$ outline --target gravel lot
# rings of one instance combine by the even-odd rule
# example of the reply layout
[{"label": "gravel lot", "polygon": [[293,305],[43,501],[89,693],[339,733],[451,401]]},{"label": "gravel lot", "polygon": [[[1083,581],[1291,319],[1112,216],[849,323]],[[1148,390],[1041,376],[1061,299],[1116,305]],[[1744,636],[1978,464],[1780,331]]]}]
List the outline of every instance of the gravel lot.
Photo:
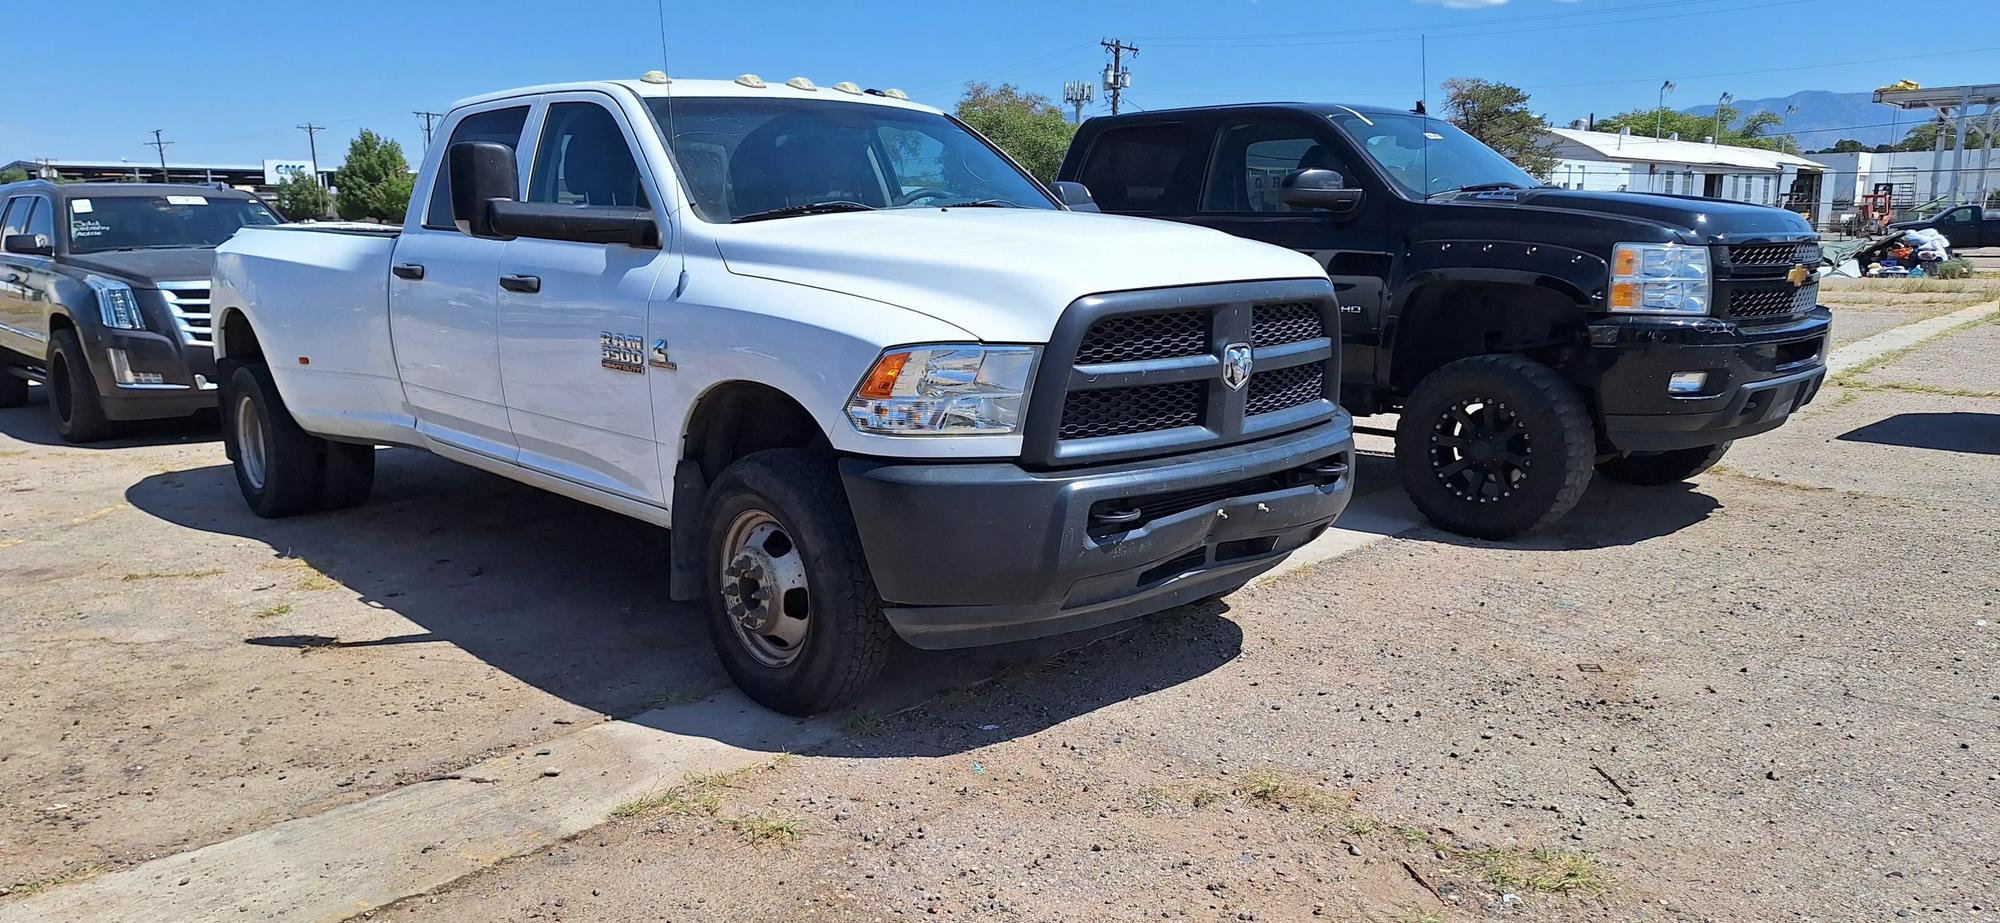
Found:
[{"label": "gravel lot", "polygon": [[[1858,370],[1780,432],[1744,443],[1695,485],[1647,490],[1600,483],[1559,530],[1505,546],[1418,530],[1205,606],[1169,612],[1060,655],[1073,641],[946,657],[904,654],[882,696],[840,718],[849,733],[834,746],[730,777],[672,781],[601,828],[372,915],[417,920],[660,920],[870,919],[953,914],[1027,920],[1735,920],[1980,919],[2000,906],[2000,495],[2000,326],[1989,322]],[[0,414],[0,583],[11,625],[0,654],[0,878],[9,899],[345,803],[657,703],[695,699],[724,684],[690,611],[664,605],[663,532],[404,450],[385,453],[376,502],[348,513],[269,524],[246,513],[209,424],[158,426],[104,449],[60,446],[32,406]],[[1898,324],[1978,303],[1869,283],[1829,289],[1843,337],[1862,323]],[[1380,458],[1364,462],[1364,485],[1394,483]]]}]

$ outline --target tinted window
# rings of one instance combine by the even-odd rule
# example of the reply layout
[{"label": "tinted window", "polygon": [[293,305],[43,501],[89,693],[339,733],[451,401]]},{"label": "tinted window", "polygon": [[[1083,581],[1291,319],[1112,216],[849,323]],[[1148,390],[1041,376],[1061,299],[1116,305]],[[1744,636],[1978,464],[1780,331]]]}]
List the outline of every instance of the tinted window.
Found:
[{"label": "tinted window", "polygon": [[648,202],[634,157],[616,119],[602,106],[592,103],[559,103],[549,107],[536,156],[527,199],[532,202],[596,206],[646,206]]},{"label": "tinted window", "polygon": [[[1454,192],[1465,186],[1484,185],[1530,188],[1540,185],[1540,181],[1447,121],[1413,114],[1391,113],[1362,113],[1341,109],[1327,116],[1364,156],[1372,160],[1395,186],[1417,199]],[[1744,193],[1732,188],[1729,198],[1737,198]],[[1735,183],[1741,178],[1733,175],[1730,182]]]},{"label": "tinted window", "polygon": [[1961,208],[1950,211],[1943,216],[1942,221],[1956,223],[1969,223],[1976,219],[1973,208]]},{"label": "tinted window", "polygon": [[193,249],[217,247],[244,226],[278,224],[280,219],[262,204],[250,199],[206,195],[197,190],[167,195],[114,195],[70,198],[67,226],[71,252],[82,253],[132,249]]},{"label": "tinted window", "polygon": [[25,233],[42,235],[52,242],[55,238],[54,234],[51,203],[47,199],[40,197],[33,197],[34,206],[27,221]]},{"label": "tinted window", "polygon": [[1192,132],[1186,125],[1149,125],[1109,129],[1094,142],[1080,178],[1102,210],[1110,212],[1145,213],[1184,213],[1192,210],[1198,165],[1192,156]]},{"label": "tinted window", "polygon": [[[466,115],[453,130],[448,143],[483,141],[502,143],[511,148],[517,148],[529,108],[521,106]],[[426,212],[425,227],[449,230],[455,229],[451,213],[448,159],[441,159]]]},{"label": "tinted window", "polygon": [[1313,211],[1284,205],[1279,196],[1280,184],[1287,175],[1301,169],[1332,169],[1353,185],[1352,173],[1328,148],[1295,123],[1275,121],[1241,123],[1225,128],[1219,137],[1215,159],[1202,206],[1207,211],[1256,212]]},{"label": "tinted window", "polygon": [[4,216],[0,218],[0,231],[4,231],[4,235],[13,235],[25,232],[28,215],[34,201],[34,196],[15,196],[9,200]]}]

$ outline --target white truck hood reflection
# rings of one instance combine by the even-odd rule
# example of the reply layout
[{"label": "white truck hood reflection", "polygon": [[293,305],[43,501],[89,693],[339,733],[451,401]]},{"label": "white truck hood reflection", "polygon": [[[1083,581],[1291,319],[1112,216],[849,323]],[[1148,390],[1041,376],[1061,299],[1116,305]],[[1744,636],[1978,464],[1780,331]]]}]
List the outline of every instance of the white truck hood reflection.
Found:
[{"label": "white truck hood reflection", "polygon": [[1207,229],[1156,220],[1039,209],[928,207],[806,216],[713,227],[713,235],[730,272],[852,294],[929,315],[959,327],[985,342],[1045,343],[1064,308],[1081,296],[1106,292],[1267,279],[1324,278],[1324,270],[1306,255]]}]

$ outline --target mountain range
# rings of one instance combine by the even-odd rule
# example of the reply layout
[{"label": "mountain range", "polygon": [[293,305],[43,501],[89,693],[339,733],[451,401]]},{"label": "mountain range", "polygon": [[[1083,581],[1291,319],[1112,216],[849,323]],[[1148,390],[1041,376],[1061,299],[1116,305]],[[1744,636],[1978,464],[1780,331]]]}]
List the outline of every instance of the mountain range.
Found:
[{"label": "mountain range", "polygon": [[[1842,139],[1857,140],[1870,147],[1898,142],[1915,125],[1924,121],[1929,113],[1918,111],[1904,112],[1891,106],[1873,103],[1871,92],[1842,93],[1812,90],[1774,98],[1735,101],[1732,105],[1746,116],[1769,110],[1785,119],[1775,132],[1795,135],[1802,150],[1816,150],[1830,147]],[[1713,103],[1680,110],[1691,114],[1712,116],[1716,108]],[[1796,107],[1796,113],[1786,116],[1787,107]]]}]

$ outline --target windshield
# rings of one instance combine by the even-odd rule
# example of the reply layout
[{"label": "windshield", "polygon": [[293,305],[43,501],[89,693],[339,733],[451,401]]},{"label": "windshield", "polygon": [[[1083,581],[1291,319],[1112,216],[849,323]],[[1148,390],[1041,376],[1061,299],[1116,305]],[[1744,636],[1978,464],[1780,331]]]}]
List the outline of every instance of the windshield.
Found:
[{"label": "windshield", "polygon": [[835,203],[854,209],[978,204],[1050,209],[1056,207],[1035,183],[970,131],[942,115],[881,105],[815,100],[710,97],[674,99],[670,112],[665,97],[648,100],[659,126],[671,126],[673,154],[701,218],[711,222],[727,222],[768,213],[807,213]]},{"label": "windshield", "polygon": [[224,242],[240,228],[249,225],[276,225],[281,220],[261,203],[250,199],[214,197],[193,193],[184,195],[138,196],[112,196],[70,199],[68,205],[69,250],[74,254],[126,249],[213,248]]},{"label": "windshield", "polygon": [[1365,114],[1342,110],[1328,116],[1399,188],[1418,199],[1470,187],[1499,188],[1532,188],[1543,183],[1496,152],[1448,122],[1414,114]]}]

